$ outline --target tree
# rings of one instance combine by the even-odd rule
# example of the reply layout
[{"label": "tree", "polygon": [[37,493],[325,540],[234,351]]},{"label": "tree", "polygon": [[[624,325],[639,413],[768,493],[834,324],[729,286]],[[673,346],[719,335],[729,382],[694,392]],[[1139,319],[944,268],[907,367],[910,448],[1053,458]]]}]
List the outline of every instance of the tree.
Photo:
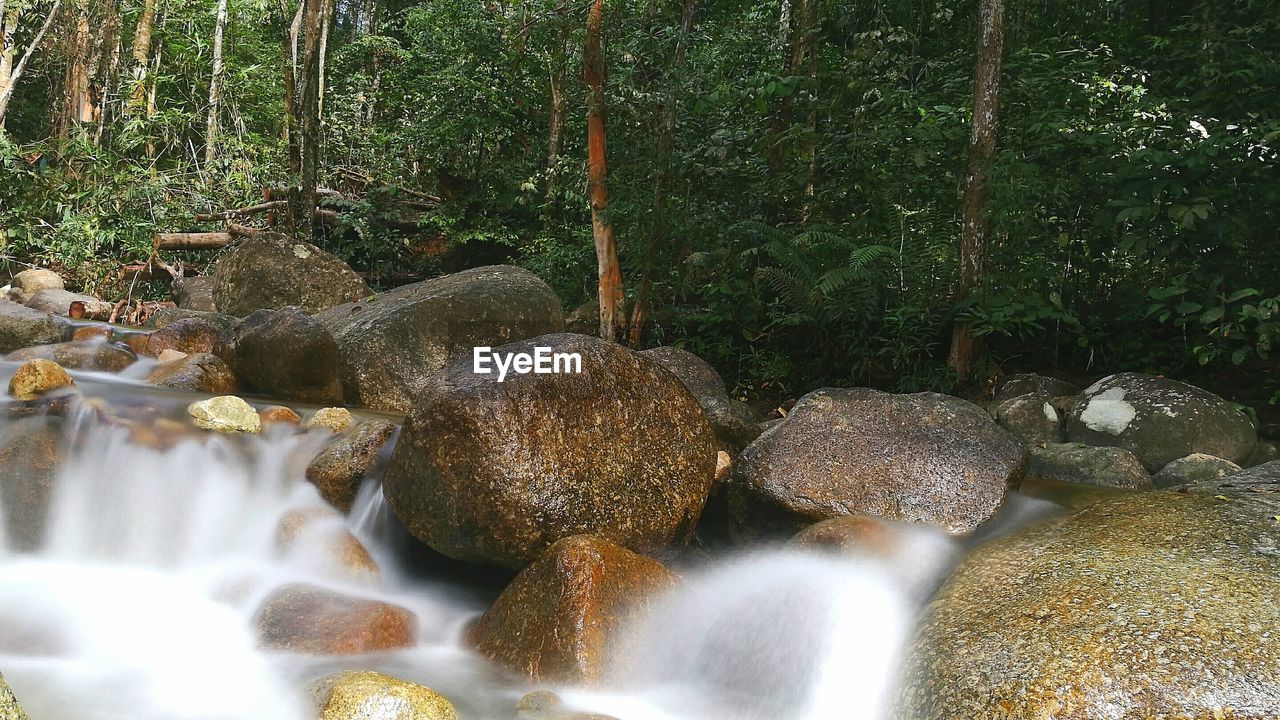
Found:
[{"label": "tree", "polygon": [[546,223],[551,221],[556,189],[556,172],[564,142],[565,132],[566,93],[565,80],[567,62],[568,22],[564,16],[568,11],[568,0],[557,0],[555,11],[557,28],[556,35],[551,50],[548,120],[548,148],[546,165],[547,179],[545,194],[545,211]]},{"label": "tree", "polygon": [[155,18],[156,0],[144,0],[142,10],[137,21],[131,45],[131,57],[133,65],[131,69],[131,86],[128,90],[128,97],[125,108],[126,115],[134,115],[144,110],[148,93],[148,72],[151,61],[151,44]]},{"label": "tree", "polygon": [[211,163],[215,157],[218,131],[220,104],[221,83],[223,71],[223,41],[228,15],[228,0],[218,0],[215,19],[215,26],[212,56],[212,69],[209,90],[209,104],[206,128],[205,163]]},{"label": "tree", "polygon": [[608,213],[608,193],[606,184],[605,85],[604,64],[601,43],[603,0],[594,0],[588,14],[583,59],[584,66],[583,77],[587,87],[588,183],[594,242],[598,269],[598,297],[600,309],[600,337],[614,342],[621,334],[624,317],[621,308],[623,293],[621,275],[613,229]]},{"label": "tree", "polygon": [[[983,280],[988,247],[989,223],[988,219],[989,173],[997,151],[998,111],[1004,40],[1004,0],[980,0],[978,50],[974,79],[974,94],[963,207],[963,222],[959,252],[960,270],[957,299],[963,303]],[[977,344],[970,323],[959,319],[954,323],[948,363],[949,367],[960,378],[969,378],[975,370]]]},{"label": "tree", "polygon": [[61,5],[61,0],[55,0],[36,34],[31,41],[18,62],[14,64],[16,53],[16,33],[23,14],[19,0],[8,0],[11,4],[6,7],[6,0],[0,0],[0,134],[4,133],[4,121],[8,105],[17,84],[22,77],[29,61],[36,48],[40,45],[56,18]]}]

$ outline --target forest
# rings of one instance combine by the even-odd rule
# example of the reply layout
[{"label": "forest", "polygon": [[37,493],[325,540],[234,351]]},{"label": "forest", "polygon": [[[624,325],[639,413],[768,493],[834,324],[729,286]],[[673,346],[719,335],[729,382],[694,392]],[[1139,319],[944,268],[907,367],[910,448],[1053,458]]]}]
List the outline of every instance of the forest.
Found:
[{"label": "forest", "polygon": [[[105,299],[166,296],[169,275],[208,269],[236,230],[273,224],[343,258],[376,289],[505,261],[531,269],[605,334],[636,347],[677,344],[709,360],[739,397],[782,399],[824,385],[948,391],[977,388],[1000,374],[1042,368],[1095,377],[1117,370],[1152,372],[1206,384],[1265,415],[1280,397],[1271,351],[1278,334],[1280,253],[1275,252],[1280,204],[1280,6],[1269,0],[985,0],[955,4],[927,0],[246,0],[0,0],[0,253],[10,275],[31,266],[54,268],[76,288]],[[157,245],[155,234],[190,233],[188,245]]]}]

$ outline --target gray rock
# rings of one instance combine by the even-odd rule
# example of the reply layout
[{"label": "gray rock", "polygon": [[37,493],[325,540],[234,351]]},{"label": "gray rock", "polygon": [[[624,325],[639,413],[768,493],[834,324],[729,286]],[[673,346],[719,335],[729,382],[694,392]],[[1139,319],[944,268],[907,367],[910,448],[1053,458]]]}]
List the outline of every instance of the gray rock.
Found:
[{"label": "gray rock", "polygon": [[0,720],[30,720],[22,709],[12,691],[4,680],[3,675],[0,675]]},{"label": "gray rock", "polygon": [[35,359],[45,359],[53,361],[65,368],[117,372],[124,369],[136,361],[134,353],[123,347],[101,340],[87,340],[56,343],[23,348],[8,354],[5,359],[12,361],[25,361]]},{"label": "gray rock", "polygon": [[255,390],[281,399],[322,405],[342,403],[343,396],[339,373],[339,359],[337,343],[326,327],[297,308],[291,307],[278,310],[260,310],[248,316],[223,335],[216,351],[239,377]]},{"label": "gray rock", "polygon": [[8,300],[0,300],[0,352],[7,352],[35,345],[59,342],[63,336],[63,323],[47,313],[38,311]]},{"label": "gray rock", "polygon": [[382,486],[389,506],[415,537],[453,558],[521,568],[557,540],[576,534],[591,534],[644,554],[664,554],[680,549],[689,541],[712,484],[716,463],[715,441],[704,412],[683,385],[653,361],[616,344],[581,335],[556,334],[498,347],[499,352],[530,352],[538,346],[581,355],[581,373],[514,375],[499,384],[494,374],[475,374],[470,358],[446,369],[423,395],[404,426]]},{"label": "gray rock", "polygon": [[997,422],[1027,444],[1032,446],[1048,443],[1060,443],[1063,439],[1062,419],[1050,400],[1036,393],[1026,393],[1003,401],[994,407],[993,414]]},{"label": "gray rock", "polygon": [[[1226,492],[1214,486],[1210,494],[1161,492],[1131,493],[1103,500],[1063,519],[995,541],[976,550],[954,572],[926,610],[910,652],[896,714],[901,720],[1009,720],[1015,718],[1093,719],[1098,718],[1274,718],[1280,705],[1280,647],[1274,636],[1280,622],[1280,554],[1276,552],[1280,493]],[[1280,478],[1280,464],[1270,476]]]},{"label": "gray rock", "polygon": [[1134,373],[1122,373],[1104,378],[1083,392],[1067,417],[1066,434],[1068,440],[1098,446],[1117,446],[1133,451],[1150,473],[1157,472],[1170,462],[1194,453],[1204,453],[1238,463],[1247,459],[1257,439],[1255,430],[1249,419],[1229,402],[1205,390],[1172,380]]},{"label": "gray rock", "polygon": [[206,312],[216,312],[217,308],[213,298],[213,292],[215,280],[212,276],[179,277],[173,280],[171,288],[171,295],[178,308]]},{"label": "gray rock", "polygon": [[1123,448],[1087,446],[1076,442],[1032,447],[1027,477],[1042,480],[1106,487],[1130,489],[1152,489],[1152,480],[1136,456]]},{"label": "gray rock", "polygon": [[17,273],[11,280],[8,295],[9,300],[24,304],[42,289],[53,289],[62,290],[64,286],[64,281],[57,273],[50,270],[39,268],[33,268]]},{"label": "gray rock", "polygon": [[373,293],[365,283],[347,264],[310,243],[298,243],[280,234],[264,233],[244,241],[217,263],[213,298],[216,306],[221,312],[244,317],[258,310],[298,306],[311,315]]},{"label": "gray rock", "polygon": [[8,548],[21,551],[33,551],[43,544],[47,514],[62,461],[62,430],[60,424],[53,418],[34,417],[8,422],[0,434],[0,502],[5,516],[2,529],[8,534]]},{"label": "gray rock", "polygon": [[476,346],[492,346],[562,330],[563,318],[559,302],[551,288],[527,270],[510,266],[493,266],[474,269],[398,288],[361,301],[342,305],[316,316],[329,329],[338,344],[344,393],[348,403],[370,408],[406,413],[413,408],[415,398],[427,389],[435,373],[455,361],[470,358]]},{"label": "gray rock", "polygon": [[1026,451],[1019,441],[976,406],[959,399],[931,393],[897,395],[861,388],[819,390],[802,397],[783,421],[763,434],[739,456],[727,481],[725,494],[730,525],[735,534],[750,536],[765,533],[791,534],[810,524],[833,517],[856,514],[937,525],[952,534],[969,533],[999,509],[1009,491],[1017,488],[1023,474]]},{"label": "gray rock", "polygon": [[1203,454],[1194,454],[1171,462],[1151,478],[1157,488],[1166,488],[1189,484],[1216,480],[1240,471],[1240,466],[1227,460]]},{"label": "gray rock", "polygon": [[995,385],[992,403],[992,408],[1012,398],[1028,394],[1033,394],[1045,400],[1059,396],[1077,395],[1081,389],[1074,384],[1055,378],[1032,373],[1025,373],[1006,376],[998,379]]},{"label": "gray rock", "polygon": [[157,386],[171,389],[212,394],[227,394],[239,391],[239,384],[233,371],[220,357],[206,353],[194,353],[170,362],[157,365],[147,376],[146,381]]},{"label": "gray rock", "polygon": [[232,315],[221,313],[179,308],[159,308],[148,319],[146,327],[153,329],[162,329],[180,320],[189,319],[199,319],[204,320],[222,330],[230,329],[240,319]]},{"label": "gray rock", "polygon": [[65,317],[69,316],[71,304],[75,302],[83,302],[89,304],[98,303],[97,299],[91,296],[55,288],[47,288],[39,290],[24,303],[29,307],[35,310]]},{"label": "gray rock", "polygon": [[1246,460],[1241,464],[1245,467],[1251,467],[1264,464],[1276,460],[1280,460],[1280,443],[1270,440],[1262,440],[1257,443]]},{"label": "gray rock", "polygon": [[732,400],[729,396],[724,382],[710,365],[694,354],[679,348],[665,346],[642,351],[641,353],[657,362],[678,378],[698,400],[706,412],[715,432],[718,445],[732,454],[739,453],[762,432],[758,415],[747,404]]}]

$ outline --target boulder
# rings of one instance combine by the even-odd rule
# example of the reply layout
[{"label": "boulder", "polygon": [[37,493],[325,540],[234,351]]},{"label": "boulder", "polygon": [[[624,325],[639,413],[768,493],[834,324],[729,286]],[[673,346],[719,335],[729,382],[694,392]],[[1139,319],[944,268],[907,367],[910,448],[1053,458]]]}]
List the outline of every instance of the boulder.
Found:
[{"label": "boulder", "polygon": [[74,382],[66,370],[57,363],[46,359],[33,359],[25,362],[16,370],[10,380],[8,387],[9,394],[20,400],[33,400],[50,392],[74,386]]},{"label": "boulder", "polygon": [[[53,420],[41,416],[9,422],[0,438],[0,506],[4,513],[0,526],[8,536],[7,548],[22,551],[36,550],[42,543],[47,514],[62,459],[61,427]],[[5,545],[4,538],[0,538],[0,545]]]},{"label": "boulder", "polygon": [[593,299],[580,305],[565,316],[564,330],[569,333],[593,336],[598,336],[600,323],[599,306],[598,299]]},{"label": "boulder", "polygon": [[992,408],[1013,398],[1028,394],[1032,394],[1044,400],[1060,396],[1069,396],[1078,394],[1081,390],[1077,385],[1055,378],[1032,373],[1024,373],[1005,376],[996,380],[992,402]]},{"label": "boulder", "polygon": [[694,354],[679,348],[664,346],[646,350],[641,353],[660,364],[678,378],[698,400],[706,413],[715,433],[718,446],[726,449],[732,454],[737,454],[762,433],[759,417],[750,407],[729,397],[724,382],[710,365]]},{"label": "boulder", "polygon": [[130,350],[118,345],[99,339],[56,343],[20,349],[9,354],[6,359],[12,361],[22,361],[41,359],[52,361],[66,368],[118,372],[133,364],[138,359]]},{"label": "boulder", "polygon": [[314,458],[306,469],[306,477],[318,490],[321,496],[335,508],[344,513],[349,512],[362,482],[373,468],[384,448],[396,433],[397,426],[384,420],[373,419],[360,423],[354,431],[337,439]]},{"label": "boulder", "polygon": [[349,655],[393,650],[413,646],[416,635],[416,618],[410,610],[379,601],[342,595],[317,586],[305,584],[293,584],[279,587],[263,601],[255,620],[260,645],[264,648],[316,655]]},{"label": "boulder", "polygon": [[1157,472],[1170,462],[1194,453],[1204,453],[1238,463],[1247,459],[1257,439],[1255,430],[1249,418],[1227,401],[1205,390],[1173,380],[1135,373],[1122,373],[1104,378],[1083,392],[1067,417],[1066,436],[1069,441],[1098,446],[1118,446],[1132,451],[1151,474]]},{"label": "boulder", "polygon": [[239,391],[239,385],[234,374],[224,361],[214,355],[203,353],[187,355],[170,362],[158,365],[148,374],[146,381],[159,387],[211,394],[227,394]]},{"label": "boulder", "polygon": [[217,263],[213,293],[214,304],[222,312],[243,317],[261,309],[274,309],[295,305],[308,313],[313,314],[371,294],[371,290],[351,268],[334,256],[309,243],[300,243],[276,233],[263,233],[243,241]]},{"label": "boulder", "polygon": [[12,691],[4,680],[3,675],[0,675],[0,720],[30,720],[19,704]]},{"label": "boulder", "polygon": [[641,615],[665,591],[675,583],[674,577],[657,561],[630,552],[610,542],[589,536],[573,536],[554,543],[539,559],[519,573],[488,610],[468,629],[468,641],[483,655],[513,671],[537,681],[595,683],[601,680],[612,648],[629,621]]},{"label": "boulder", "polygon": [[65,317],[70,315],[70,309],[73,302],[82,302],[90,305],[99,304],[98,299],[88,295],[68,291],[61,289],[47,288],[40,290],[30,297],[24,304],[35,310]]},{"label": "boulder", "polygon": [[223,330],[218,324],[206,318],[193,317],[177,319],[152,332],[147,338],[145,354],[156,358],[167,349],[189,354],[203,353],[214,354],[218,346],[220,336]]},{"label": "boulder", "polygon": [[53,271],[40,268],[32,268],[18,273],[11,280],[9,286],[8,299],[15,302],[24,304],[38,292],[45,289],[63,290],[64,282],[60,275]]},{"label": "boulder", "polygon": [[369,408],[406,413],[412,409],[416,397],[426,389],[435,373],[455,361],[471,358],[475,346],[492,346],[562,330],[563,320],[559,302],[551,288],[530,272],[512,266],[493,266],[474,269],[405,286],[367,299],[334,308],[316,317],[331,330],[338,344],[346,402]]},{"label": "boulder", "polygon": [[[1276,552],[1280,494],[1226,489],[1215,485],[1205,493],[1148,492],[1113,496],[1057,521],[1008,536],[977,549],[959,565],[927,609],[910,652],[897,717],[907,720],[968,720],[1138,718],[1273,719],[1280,704],[1280,647],[1274,635],[1280,624],[1280,554]],[[1271,479],[1280,482],[1279,463]]]},{"label": "boulder", "polygon": [[305,426],[310,429],[321,428],[326,429],[336,434],[344,433],[353,426],[354,421],[350,411],[345,408],[337,407],[326,407],[316,411],[306,422]]},{"label": "boulder", "polygon": [[1109,447],[1094,447],[1076,443],[1053,443],[1031,449],[1031,456],[1026,478],[1046,481],[1129,489],[1152,489],[1152,480],[1137,457],[1123,448]]},{"label": "boulder", "polygon": [[255,409],[244,400],[235,396],[226,395],[214,397],[191,403],[187,409],[196,426],[205,429],[231,433],[245,432],[256,433],[261,430],[261,422]]},{"label": "boulder", "polygon": [[202,311],[172,307],[164,307],[156,310],[147,320],[145,327],[158,330],[180,320],[196,318],[207,321],[217,327],[221,331],[227,330],[240,320],[237,317],[223,313]]},{"label": "boulder", "polygon": [[343,517],[330,508],[313,507],[289,510],[282,516],[277,526],[276,541],[277,547],[285,553],[317,561],[320,566],[340,569],[358,577],[377,576],[380,572],[379,567],[362,543],[347,528]]},{"label": "boulder", "polygon": [[442,371],[407,419],[382,486],[391,509],[414,535],[441,553],[459,559],[521,568],[558,539],[577,534],[595,535],[648,555],[681,549],[690,538],[713,482],[716,458],[713,435],[701,407],[677,379],[648,358],[612,343],[581,335],[556,334],[502,346],[495,353],[533,354],[538,347],[580,356],[581,373],[514,374],[499,383],[496,374],[474,374],[470,359]]},{"label": "boulder", "polygon": [[213,298],[214,278],[209,276],[175,278],[172,282],[171,289],[171,295],[178,308],[206,312],[216,312],[217,308]]},{"label": "boulder", "polygon": [[783,421],[763,434],[738,457],[724,489],[731,531],[736,535],[791,534],[814,522],[844,515],[864,515],[936,525],[953,534],[970,533],[992,515],[1021,480],[1026,452],[1019,440],[995,423],[985,411],[960,399],[931,393],[897,395],[862,388],[817,390],[801,398]]},{"label": "boulder", "polygon": [[342,403],[343,396],[339,373],[338,346],[327,328],[294,306],[275,310],[261,310],[253,313],[227,331],[218,344],[217,354],[227,362],[235,373],[253,389],[286,400],[317,404]]},{"label": "boulder", "polygon": [[8,300],[0,300],[0,352],[8,352],[29,346],[59,342],[62,338],[63,332],[62,322],[47,313],[40,312]]},{"label": "boulder", "polygon": [[1047,443],[1060,443],[1063,439],[1061,418],[1051,401],[1034,393],[1028,393],[1002,401],[993,407],[993,415],[998,423],[1025,443],[1031,446]]},{"label": "boulder", "polygon": [[446,698],[425,687],[372,671],[357,671],[337,674],[323,679],[312,688],[318,707],[318,720],[457,720],[456,711]]},{"label": "boulder", "polygon": [[1159,488],[1168,488],[1183,485],[1217,480],[1240,471],[1240,466],[1227,460],[1203,454],[1194,454],[1172,461],[1152,477],[1153,484]]},{"label": "boulder", "polygon": [[1280,459],[1280,443],[1270,440],[1262,440],[1257,443],[1247,459],[1241,464],[1245,467],[1251,467],[1264,464],[1275,460]]}]

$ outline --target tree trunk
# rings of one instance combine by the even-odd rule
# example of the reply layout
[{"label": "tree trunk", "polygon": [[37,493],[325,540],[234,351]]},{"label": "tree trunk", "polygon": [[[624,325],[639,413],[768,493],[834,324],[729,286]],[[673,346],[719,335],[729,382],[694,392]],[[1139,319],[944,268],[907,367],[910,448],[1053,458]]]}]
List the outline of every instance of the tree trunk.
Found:
[{"label": "tree trunk", "polygon": [[125,109],[126,115],[134,115],[143,110],[146,104],[148,71],[151,60],[151,41],[154,24],[156,0],[144,0],[143,7],[136,25],[131,47],[132,66],[131,71],[131,83]]},{"label": "tree trunk", "polygon": [[568,8],[568,0],[559,0],[556,7],[557,21],[559,25],[557,37],[552,49],[553,55],[550,65],[550,103],[548,121],[549,132],[548,136],[547,179],[545,198],[546,209],[545,217],[548,227],[553,217],[554,197],[557,187],[556,171],[563,146],[565,131],[566,92],[565,83],[567,57],[568,23],[564,16]]},{"label": "tree trunk", "polygon": [[[786,78],[794,78],[807,71],[808,58],[815,50],[815,37],[818,0],[795,0],[783,8],[789,7],[789,15],[783,13],[790,22],[789,34],[783,45],[789,48],[785,72]],[[774,100],[770,128],[768,158],[771,177],[776,180],[784,173],[787,156],[786,135],[794,123],[795,94],[788,94]]]},{"label": "tree trunk", "polygon": [[604,0],[594,0],[587,17],[583,62],[583,78],[588,90],[587,130],[588,134],[588,182],[594,242],[598,264],[598,296],[600,308],[600,337],[614,342],[621,333],[622,314],[620,309],[622,297],[622,282],[613,230],[608,213],[608,197],[606,179],[604,64],[601,47],[601,30]]},{"label": "tree trunk", "polygon": [[[965,301],[983,280],[988,243],[988,175],[997,151],[998,105],[1002,69],[1004,0],[980,0],[980,15],[977,62],[975,70],[974,101],[964,198],[962,235],[960,245],[960,273],[956,300]],[[954,325],[948,365],[957,376],[963,379],[971,377],[975,370],[978,348],[969,323],[957,321]]]},{"label": "tree trunk", "polygon": [[61,0],[55,0],[41,26],[15,66],[12,59],[16,55],[15,38],[18,22],[22,15],[16,3],[6,10],[0,5],[0,21],[4,24],[3,47],[3,59],[0,63],[0,134],[4,133],[4,123],[8,105],[13,93],[25,70],[27,64],[36,49],[42,42],[53,23],[61,6]]},{"label": "tree trunk", "polygon": [[328,0],[304,0],[305,8],[302,25],[302,43],[300,83],[300,96],[299,146],[301,157],[298,200],[294,214],[297,230],[307,237],[311,237],[314,224],[313,210],[316,206],[319,166],[320,138],[320,80],[322,31]]},{"label": "tree trunk", "polygon": [[221,82],[223,71],[223,40],[227,22],[228,10],[227,0],[218,0],[214,32],[212,67],[209,90],[209,105],[206,129],[205,160],[206,164],[211,163],[215,157],[219,122]]},{"label": "tree trunk", "polygon": [[667,94],[659,119],[656,148],[653,207],[651,227],[643,249],[641,281],[633,306],[629,326],[628,345],[638,348],[643,342],[645,328],[649,319],[652,290],[652,270],[657,249],[666,232],[666,212],[669,200],[668,192],[675,141],[676,106],[676,94],[671,85],[676,81],[675,74],[684,64],[688,38],[691,32],[697,0],[683,0],[681,23],[667,79]]}]

